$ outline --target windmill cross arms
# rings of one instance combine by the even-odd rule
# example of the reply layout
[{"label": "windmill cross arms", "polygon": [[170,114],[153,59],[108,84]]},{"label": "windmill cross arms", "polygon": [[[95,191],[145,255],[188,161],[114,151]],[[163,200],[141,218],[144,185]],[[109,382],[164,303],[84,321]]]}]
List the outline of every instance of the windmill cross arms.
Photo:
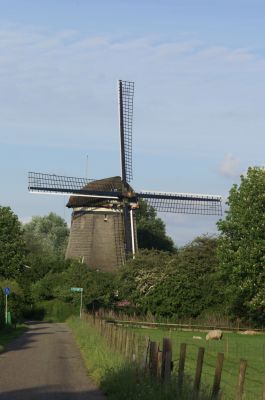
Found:
[{"label": "windmill cross arms", "polygon": [[134,82],[125,81],[119,80],[118,83],[119,114],[120,139],[121,159],[121,173],[122,179],[124,183],[131,181],[133,177],[132,172],[132,134],[133,112]]},{"label": "windmill cross arms", "polygon": [[147,204],[155,208],[159,212],[181,213],[188,214],[213,215],[222,215],[222,200],[221,196],[196,194],[180,193],[152,192],[147,191],[143,192],[136,193],[137,198],[145,200]]},{"label": "windmill cross arms", "polygon": [[82,197],[89,197],[107,199],[118,199],[123,195],[109,182],[101,182],[90,179],[71,177],[62,176],[51,174],[46,174],[34,172],[29,172],[28,177],[28,190],[33,193],[42,193],[60,195],[68,195]]}]

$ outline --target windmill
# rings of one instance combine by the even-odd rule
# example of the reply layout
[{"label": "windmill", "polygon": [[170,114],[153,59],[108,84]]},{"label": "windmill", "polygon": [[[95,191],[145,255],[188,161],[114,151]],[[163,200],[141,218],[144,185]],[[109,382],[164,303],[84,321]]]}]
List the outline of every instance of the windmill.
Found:
[{"label": "windmill", "polygon": [[118,80],[119,113],[120,147],[121,165],[121,177],[117,176],[98,180],[62,176],[32,172],[29,172],[29,183],[28,187],[30,192],[71,196],[66,206],[73,209],[70,234],[66,254],[66,258],[78,258],[94,268],[108,271],[116,268],[137,252],[137,242],[135,213],[142,199],[159,212],[211,215],[221,215],[221,197],[214,195],[192,194],[187,193],[136,191],[129,185],[133,178],[132,169],[132,133],[134,82]]}]

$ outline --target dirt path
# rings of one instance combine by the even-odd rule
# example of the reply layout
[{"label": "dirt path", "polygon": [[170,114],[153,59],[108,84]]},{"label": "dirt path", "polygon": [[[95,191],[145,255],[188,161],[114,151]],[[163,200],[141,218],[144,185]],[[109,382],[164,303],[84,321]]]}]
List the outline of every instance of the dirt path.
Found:
[{"label": "dirt path", "polygon": [[0,400],[101,400],[107,400],[89,379],[78,349],[74,342],[72,334],[68,327],[64,324],[34,323],[30,323],[28,331],[12,342],[8,347],[6,352],[0,355]]}]

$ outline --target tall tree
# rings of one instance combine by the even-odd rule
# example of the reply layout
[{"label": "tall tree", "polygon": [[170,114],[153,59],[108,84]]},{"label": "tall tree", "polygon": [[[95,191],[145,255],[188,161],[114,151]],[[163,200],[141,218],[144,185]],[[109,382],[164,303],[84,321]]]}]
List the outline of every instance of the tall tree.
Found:
[{"label": "tall tree", "polygon": [[25,237],[28,249],[32,252],[51,254],[58,255],[64,255],[65,250],[69,233],[66,221],[62,218],[54,213],[50,212],[47,216],[42,217],[38,216],[34,216],[30,222],[24,225]]},{"label": "tall tree", "polygon": [[233,315],[259,322],[264,321],[265,315],[265,172],[264,168],[249,168],[247,174],[241,177],[241,181],[239,185],[235,185],[231,188],[227,203],[229,207],[226,217],[217,224],[221,233],[218,253],[223,277],[227,283],[227,297],[231,305],[231,310]]},{"label": "tall tree", "polygon": [[25,245],[21,223],[19,221],[17,216],[13,212],[10,207],[6,207],[0,206],[0,277],[12,279],[13,278],[17,278],[23,269],[23,265],[25,261]]},{"label": "tall tree", "polygon": [[68,265],[64,262],[64,257],[69,231],[67,224],[64,219],[54,213],[50,213],[46,216],[42,217],[38,216],[34,216],[30,222],[24,225],[24,235],[28,254],[27,257],[27,262],[31,268],[30,270],[26,271],[24,275],[27,279],[27,281],[36,281],[42,278],[49,272],[59,272],[64,270]]},{"label": "tall tree", "polygon": [[140,249],[154,249],[172,252],[176,250],[174,244],[173,240],[166,234],[166,230],[164,222],[159,218],[158,219],[156,210],[145,202],[141,200],[139,209],[136,213],[137,231],[138,245]]}]

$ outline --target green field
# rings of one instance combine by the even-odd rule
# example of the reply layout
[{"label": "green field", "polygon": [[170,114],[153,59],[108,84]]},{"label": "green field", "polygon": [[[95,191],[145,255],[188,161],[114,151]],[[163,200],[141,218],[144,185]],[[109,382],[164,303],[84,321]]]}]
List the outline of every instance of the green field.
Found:
[{"label": "green field", "polygon": [[[245,391],[244,400],[257,400],[262,399],[262,388],[265,375],[265,335],[263,334],[252,336],[235,333],[224,333],[222,341],[205,341],[206,332],[184,331],[180,331],[153,329],[132,328],[141,335],[148,336],[151,340],[162,343],[163,337],[171,337],[173,345],[173,352],[174,368],[177,370],[179,353],[179,348],[181,343],[187,343],[187,353],[185,371],[189,376],[194,377],[198,347],[205,347],[205,353],[202,377],[202,384],[210,388],[212,386],[216,361],[217,352],[224,352],[224,364],[222,376],[221,386],[223,393],[223,399],[234,399],[239,367],[239,360],[242,358],[248,361],[247,371],[245,385]],[[193,336],[201,336],[202,340],[193,339]]]}]

